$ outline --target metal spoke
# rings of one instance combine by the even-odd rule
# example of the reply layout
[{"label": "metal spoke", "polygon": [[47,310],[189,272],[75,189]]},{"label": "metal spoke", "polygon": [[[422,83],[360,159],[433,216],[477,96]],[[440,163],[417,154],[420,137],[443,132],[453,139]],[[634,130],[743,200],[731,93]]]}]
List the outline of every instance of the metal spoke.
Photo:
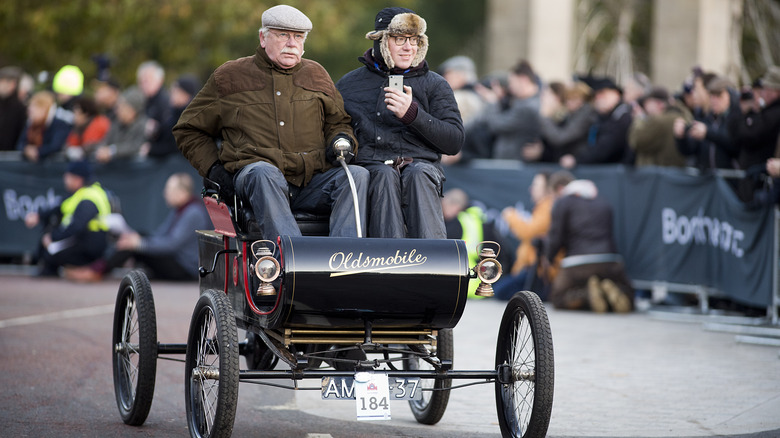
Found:
[{"label": "metal spoke", "polygon": [[129,389],[129,393],[124,395],[124,402],[128,408],[136,396],[136,386],[138,375],[138,368],[137,364],[139,352],[138,349],[138,343],[131,342],[133,337],[137,337],[139,328],[134,296],[131,294],[126,297],[126,303],[124,309],[124,317],[122,323],[122,331],[120,361],[123,372],[123,377],[127,382],[126,388]]},{"label": "metal spoke", "polygon": [[200,429],[209,435],[214,424],[217,407],[219,388],[219,380],[211,377],[209,371],[214,370],[219,371],[219,356],[218,342],[216,338],[216,325],[213,314],[209,308],[201,323],[199,341],[197,345],[197,358],[194,383],[198,386],[199,410],[201,414],[199,419]]},{"label": "metal spoke", "polygon": [[523,435],[530,422],[530,416],[533,410],[534,390],[534,384],[533,379],[522,378],[522,376],[535,376],[535,355],[533,337],[529,321],[521,311],[513,323],[509,355],[511,361],[510,365],[513,371],[513,382],[510,387],[504,388],[510,401],[507,406],[514,411],[508,416],[512,424],[512,429],[518,431],[519,437]]}]

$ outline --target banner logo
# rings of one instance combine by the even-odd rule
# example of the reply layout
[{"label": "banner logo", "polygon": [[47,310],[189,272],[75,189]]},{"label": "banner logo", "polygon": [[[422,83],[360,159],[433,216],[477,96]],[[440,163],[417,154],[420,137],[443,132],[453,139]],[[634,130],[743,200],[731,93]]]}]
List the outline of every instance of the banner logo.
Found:
[{"label": "banner logo", "polygon": [[3,200],[6,212],[6,216],[9,221],[23,220],[27,213],[45,211],[58,205],[61,201],[62,197],[55,194],[53,189],[49,188],[45,195],[39,195],[34,198],[28,195],[18,195],[16,190],[10,189],[3,190]]},{"label": "banner logo", "polygon": [[721,221],[715,218],[704,216],[701,210],[697,216],[689,218],[679,214],[672,208],[663,208],[662,213],[662,234],[664,244],[697,245],[704,245],[708,244],[725,252],[730,253],[739,258],[744,257],[744,250],[740,246],[745,236],[744,232],[725,221]]}]

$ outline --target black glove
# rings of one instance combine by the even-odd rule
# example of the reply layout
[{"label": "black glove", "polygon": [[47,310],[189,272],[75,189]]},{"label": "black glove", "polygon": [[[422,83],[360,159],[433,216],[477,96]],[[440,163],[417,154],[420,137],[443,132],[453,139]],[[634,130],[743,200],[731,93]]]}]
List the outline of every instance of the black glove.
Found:
[{"label": "black glove", "polygon": [[220,189],[219,192],[221,196],[227,199],[232,198],[235,193],[233,181],[233,175],[228,172],[220,162],[216,162],[209,170],[208,175],[208,179],[218,184]]},{"label": "black glove", "polygon": [[[347,140],[352,147],[352,141],[349,136],[340,133],[334,137],[330,144],[326,150],[326,158],[330,163],[334,165],[338,165],[337,158],[340,154],[340,152],[336,150],[335,145],[340,139]],[[353,155],[352,148],[348,151],[344,152],[343,155],[346,163],[349,164],[355,156]]]}]

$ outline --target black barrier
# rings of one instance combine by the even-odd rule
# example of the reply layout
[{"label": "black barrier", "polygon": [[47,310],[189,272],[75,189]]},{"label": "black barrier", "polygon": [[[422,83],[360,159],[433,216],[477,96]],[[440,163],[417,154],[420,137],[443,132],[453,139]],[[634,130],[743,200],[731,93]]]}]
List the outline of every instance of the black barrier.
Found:
[{"label": "black barrier", "polygon": [[[44,210],[56,205],[67,195],[62,178],[68,163],[61,161],[52,161],[41,163],[32,163],[21,161],[0,161],[0,190],[2,194],[2,212],[0,219],[0,256],[15,257],[33,253],[41,231],[40,226],[32,230],[25,228],[24,219],[27,212]],[[167,178],[175,172],[187,172],[194,176],[198,187],[202,179],[182,156],[172,156],[165,159],[157,160],[114,162],[93,166],[95,178],[106,189],[112,192],[120,202],[122,214],[132,228],[142,233],[150,233],[164,220],[168,212],[162,193]]]},{"label": "black barrier", "polygon": [[[575,176],[594,180],[600,192],[615,208],[615,233],[618,247],[625,260],[628,273],[633,280],[656,281],[704,286],[715,289],[738,302],[760,307],[771,306],[774,252],[774,218],[772,207],[747,210],[736,197],[726,181],[716,176],[693,176],[677,169],[659,168],[636,169],[619,166],[581,166],[575,170]],[[33,251],[38,232],[26,229],[22,221],[26,212],[56,204],[64,192],[61,176],[67,164],[60,162],[34,164],[22,162],[0,162],[0,183],[4,213],[0,218],[0,255],[19,255]],[[123,213],[131,227],[143,232],[152,230],[165,217],[167,210],[162,195],[165,179],[174,172],[185,171],[200,179],[184,158],[176,156],[165,160],[107,164],[96,168],[97,179],[121,199]],[[490,216],[497,218],[504,207],[514,204],[530,210],[529,186],[534,175],[541,170],[555,171],[556,167],[539,165],[524,166],[511,162],[488,162],[446,168],[446,188],[461,187],[474,200],[484,204]]]},{"label": "black barrier", "polygon": [[[752,306],[765,307],[772,304],[773,264],[776,260],[774,252],[774,212],[771,206],[749,210],[739,201],[726,180],[713,175],[694,176],[673,168],[626,168],[622,166],[580,166],[575,173],[577,177],[593,180],[602,195],[613,204],[615,212],[615,235],[619,251],[624,257],[628,274],[632,280],[654,281],[705,286],[717,290],[735,301]],[[462,188],[473,199],[481,200],[494,218],[505,205],[530,205],[529,185],[534,175],[541,170],[556,170],[545,166],[495,166],[487,163],[482,165],[446,168],[447,186]]]}]

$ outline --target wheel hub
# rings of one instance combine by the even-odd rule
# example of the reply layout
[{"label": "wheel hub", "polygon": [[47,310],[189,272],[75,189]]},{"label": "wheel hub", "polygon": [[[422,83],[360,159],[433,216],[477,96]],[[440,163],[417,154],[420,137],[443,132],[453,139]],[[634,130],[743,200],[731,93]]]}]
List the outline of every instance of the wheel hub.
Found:
[{"label": "wheel hub", "polygon": [[192,378],[195,379],[202,379],[219,380],[219,369],[214,367],[197,367],[193,369]]}]

